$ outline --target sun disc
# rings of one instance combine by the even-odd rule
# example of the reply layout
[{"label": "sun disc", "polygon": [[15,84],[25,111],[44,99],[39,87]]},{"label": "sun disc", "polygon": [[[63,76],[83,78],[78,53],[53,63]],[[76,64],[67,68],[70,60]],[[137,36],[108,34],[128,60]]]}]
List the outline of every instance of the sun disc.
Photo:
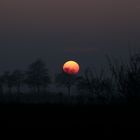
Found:
[{"label": "sun disc", "polygon": [[63,67],[63,71],[68,74],[77,74],[79,72],[80,68],[79,64],[77,62],[73,61],[66,61],[68,62],[64,63]]}]

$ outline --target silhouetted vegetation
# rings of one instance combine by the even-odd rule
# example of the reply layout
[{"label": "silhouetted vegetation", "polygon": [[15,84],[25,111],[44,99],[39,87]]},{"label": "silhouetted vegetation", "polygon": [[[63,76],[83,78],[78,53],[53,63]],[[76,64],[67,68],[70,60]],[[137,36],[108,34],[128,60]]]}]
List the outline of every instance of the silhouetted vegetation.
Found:
[{"label": "silhouetted vegetation", "polygon": [[[140,54],[136,54],[130,57],[130,59],[127,63],[123,63],[120,61],[116,62],[108,56],[107,58],[109,66],[109,70],[106,74],[105,70],[101,70],[101,72],[96,72],[90,68],[85,69],[83,75],[70,75],[63,72],[56,74],[54,82],[52,81],[45,63],[41,60],[38,60],[29,65],[28,69],[24,71],[18,70],[14,70],[13,72],[7,71],[3,73],[0,77],[0,103],[7,103],[11,102],[16,103],[59,103],[65,104],[69,103],[69,99],[73,104],[101,104],[124,103],[140,103]],[[56,88],[62,87],[62,91],[57,90],[52,92],[48,88],[50,84],[56,85]],[[63,92],[63,88],[67,88],[67,93]],[[73,93],[71,96],[71,91]],[[73,89],[74,91],[70,90]]]},{"label": "silhouetted vegetation", "polygon": [[140,93],[140,55],[138,54],[135,55],[130,57],[129,63],[123,64],[124,63],[119,63],[121,64],[111,62],[110,58],[109,60],[109,64],[112,75],[117,92],[121,95],[126,99],[126,101],[130,102],[134,102],[139,101]]},{"label": "silhouetted vegetation", "polygon": [[79,91],[83,91],[87,94],[88,93],[90,94],[90,98],[92,98],[97,101],[98,100],[99,102],[99,99],[102,103],[107,101],[108,102],[113,95],[112,95],[113,91],[113,87],[111,79],[105,77],[104,71],[103,70],[98,74],[95,72],[94,74],[91,69],[87,68],[89,69],[86,69],[83,76],[79,78],[79,81],[77,85]]},{"label": "silhouetted vegetation", "polygon": [[23,72],[19,70],[15,70],[12,74],[13,80],[13,84],[17,91],[17,93],[21,93],[21,87],[24,82],[24,73]]},{"label": "silhouetted vegetation", "polygon": [[50,78],[48,74],[48,69],[47,71],[45,63],[41,60],[37,60],[37,61],[31,64],[25,74],[26,78],[25,76],[25,82],[31,90],[32,88],[34,93],[38,93],[39,95],[40,91],[41,90],[43,89],[41,88],[46,89],[50,83]]},{"label": "silhouetted vegetation", "polygon": [[74,86],[77,81],[77,76],[75,75],[71,75],[63,72],[61,73],[56,75],[56,77],[55,81],[57,85],[57,86],[61,86],[67,88],[68,92],[69,97],[70,96],[71,90],[71,86],[72,88],[73,84]]}]

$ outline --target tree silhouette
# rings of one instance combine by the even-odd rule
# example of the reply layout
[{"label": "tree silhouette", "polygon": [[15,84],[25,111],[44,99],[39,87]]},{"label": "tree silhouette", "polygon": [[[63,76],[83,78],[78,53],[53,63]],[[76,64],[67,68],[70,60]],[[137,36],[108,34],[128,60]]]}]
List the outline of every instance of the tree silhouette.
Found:
[{"label": "tree silhouette", "polygon": [[61,86],[67,88],[69,97],[70,97],[71,93],[71,87],[75,84],[77,80],[77,76],[75,75],[71,75],[63,72],[58,74],[57,73],[55,80],[55,81],[57,85],[57,86]]},{"label": "tree silhouette", "polygon": [[8,71],[7,71],[5,72],[4,73],[2,77],[4,85],[8,88],[8,92],[11,93],[12,91],[13,85],[14,87],[14,83],[13,80],[14,82],[12,74]]},{"label": "tree silhouette", "polygon": [[42,60],[40,60],[40,59],[36,61],[31,64],[26,72],[26,77],[25,81],[27,85],[31,88],[33,88],[35,92],[39,93],[41,88],[43,87],[47,87],[50,83],[50,81],[51,83],[50,78],[48,74],[48,71],[45,64]]},{"label": "tree silhouette", "polygon": [[4,77],[0,76],[0,94],[3,94],[3,78]]},{"label": "tree silhouette", "polygon": [[11,76],[13,77],[12,80],[13,78],[13,83],[17,90],[17,93],[20,93],[21,91],[21,85],[23,84],[24,76],[23,72],[19,70],[15,70],[15,72],[14,70]]}]

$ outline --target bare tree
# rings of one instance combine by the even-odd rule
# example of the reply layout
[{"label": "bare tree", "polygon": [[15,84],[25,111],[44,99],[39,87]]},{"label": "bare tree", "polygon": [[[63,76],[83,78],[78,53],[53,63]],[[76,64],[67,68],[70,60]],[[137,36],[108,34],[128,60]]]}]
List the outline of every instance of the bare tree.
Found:
[{"label": "bare tree", "polygon": [[116,85],[117,90],[122,96],[126,97],[127,101],[131,102],[136,100],[140,98],[137,97],[140,97],[139,93],[140,89],[140,54],[135,55],[131,56],[129,62],[124,64],[125,63],[113,63],[109,57],[108,60],[110,68],[114,82]]},{"label": "bare tree", "polygon": [[110,78],[106,78],[104,75],[104,71],[102,70],[98,75],[95,71],[94,74],[91,69],[87,68],[84,73],[84,75],[80,77],[78,82],[77,87],[79,91],[83,91],[91,93],[91,95],[95,95],[93,96],[103,101],[107,100],[112,93],[113,91],[113,87],[111,81],[111,79]]}]

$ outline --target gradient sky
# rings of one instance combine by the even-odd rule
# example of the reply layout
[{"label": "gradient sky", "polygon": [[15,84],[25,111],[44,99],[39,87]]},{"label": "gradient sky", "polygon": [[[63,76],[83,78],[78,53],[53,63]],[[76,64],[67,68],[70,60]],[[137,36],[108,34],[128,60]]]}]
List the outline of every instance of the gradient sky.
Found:
[{"label": "gradient sky", "polygon": [[128,49],[130,46],[132,50],[136,52],[140,51],[140,0],[1,0],[0,3],[0,67],[1,71],[9,69],[11,70],[17,68],[25,68],[32,62],[38,58],[42,58],[46,63],[52,74],[61,70],[61,66],[65,61],[70,59],[78,61],[81,65],[81,69],[84,69],[88,66],[92,67],[93,66],[98,67],[105,64],[105,56],[106,54],[118,57],[126,58],[128,54]]}]

